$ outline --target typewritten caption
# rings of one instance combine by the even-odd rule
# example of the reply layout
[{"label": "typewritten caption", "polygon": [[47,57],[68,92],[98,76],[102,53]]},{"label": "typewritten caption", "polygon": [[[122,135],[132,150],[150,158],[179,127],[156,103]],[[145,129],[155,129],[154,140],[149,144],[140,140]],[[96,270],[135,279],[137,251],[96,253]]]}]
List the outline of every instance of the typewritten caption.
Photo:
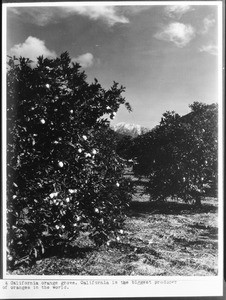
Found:
[{"label": "typewritten caption", "polygon": [[116,285],[136,285],[140,286],[155,285],[153,286],[160,285],[173,285],[177,284],[177,280],[139,280],[133,279],[135,280],[63,280],[8,280],[4,280],[1,284],[1,289],[4,290],[61,290],[68,290],[73,289],[80,286],[94,286],[99,285],[97,286]]}]

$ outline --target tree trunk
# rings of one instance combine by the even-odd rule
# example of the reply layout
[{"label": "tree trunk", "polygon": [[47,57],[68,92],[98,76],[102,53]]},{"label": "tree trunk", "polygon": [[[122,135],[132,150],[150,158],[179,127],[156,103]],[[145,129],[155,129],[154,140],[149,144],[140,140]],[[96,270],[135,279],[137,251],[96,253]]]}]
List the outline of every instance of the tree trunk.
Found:
[{"label": "tree trunk", "polygon": [[195,206],[200,207],[202,205],[201,202],[201,197],[199,196],[197,196],[195,200],[196,202],[195,201]]}]

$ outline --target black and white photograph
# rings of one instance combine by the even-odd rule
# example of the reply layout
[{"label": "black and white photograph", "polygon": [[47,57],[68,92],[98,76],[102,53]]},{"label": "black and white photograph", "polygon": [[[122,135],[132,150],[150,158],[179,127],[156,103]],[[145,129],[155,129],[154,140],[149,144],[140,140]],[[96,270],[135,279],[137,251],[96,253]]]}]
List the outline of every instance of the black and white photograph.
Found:
[{"label": "black and white photograph", "polygon": [[[2,110],[3,146],[2,150],[3,198],[3,276],[0,283],[6,298],[34,297],[41,296],[58,298],[63,297],[105,296],[112,288],[112,296],[221,296],[223,292],[223,83],[222,37],[223,22],[221,1],[188,1],[166,2],[160,1],[126,2],[47,2],[3,3],[3,81]],[[81,294],[74,294],[81,289]]]}]

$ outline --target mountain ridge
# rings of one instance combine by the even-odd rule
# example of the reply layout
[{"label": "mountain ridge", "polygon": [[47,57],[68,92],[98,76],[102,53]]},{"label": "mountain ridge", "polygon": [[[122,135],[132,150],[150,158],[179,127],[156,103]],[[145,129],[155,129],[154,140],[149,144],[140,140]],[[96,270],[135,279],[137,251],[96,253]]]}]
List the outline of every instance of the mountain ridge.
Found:
[{"label": "mountain ridge", "polygon": [[114,125],[111,126],[111,127],[115,132],[126,135],[133,137],[133,138],[145,133],[151,130],[147,128],[137,124],[125,123],[126,122],[121,122]]}]

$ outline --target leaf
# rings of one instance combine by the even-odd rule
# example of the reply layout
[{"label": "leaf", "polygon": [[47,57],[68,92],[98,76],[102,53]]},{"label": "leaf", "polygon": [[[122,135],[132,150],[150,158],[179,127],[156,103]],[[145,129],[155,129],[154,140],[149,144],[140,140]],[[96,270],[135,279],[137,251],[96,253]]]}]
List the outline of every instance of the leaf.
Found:
[{"label": "leaf", "polygon": [[33,249],[35,258],[37,258],[38,254],[36,248]]},{"label": "leaf", "polygon": [[43,233],[42,231],[42,236],[51,236],[51,233],[50,235],[48,231],[44,231]]}]

